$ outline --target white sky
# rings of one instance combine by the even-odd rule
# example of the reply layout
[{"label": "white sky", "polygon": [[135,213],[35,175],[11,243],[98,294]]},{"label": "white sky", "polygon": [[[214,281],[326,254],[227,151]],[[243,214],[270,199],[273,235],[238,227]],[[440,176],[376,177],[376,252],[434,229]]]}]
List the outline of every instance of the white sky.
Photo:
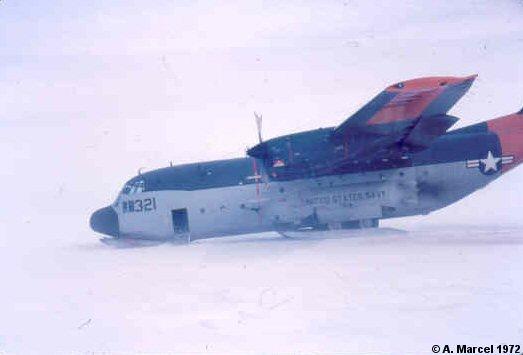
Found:
[{"label": "white sky", "polygon": [[[242,156],[246,147],[256,143],[253,110],[264,113],[264,136],[268,138],[301,130],[337,125],[390,83],[419,76],[480,74],[476,84],[451,113],[462,117],[459,127],[519,110],[523,104],[523,2],[514,0],[478,1],[379,1],[347,0],[343,1],[251,1],[247,2],[137,1],[22,1],[0,1],[0,147],[4,157],[0,180],[7,192],[0,228],[10,231],[9,225],[25,228],[57,228],[50,221],[66,221],[68,232],[87,231],[88,212],[109,203],[123,183],[141,167],[151,169],[177,163]],[[523,171],[517,170],[466,200],[425,220],[453,223],[468,221],[518,223],[523,198]]]}]

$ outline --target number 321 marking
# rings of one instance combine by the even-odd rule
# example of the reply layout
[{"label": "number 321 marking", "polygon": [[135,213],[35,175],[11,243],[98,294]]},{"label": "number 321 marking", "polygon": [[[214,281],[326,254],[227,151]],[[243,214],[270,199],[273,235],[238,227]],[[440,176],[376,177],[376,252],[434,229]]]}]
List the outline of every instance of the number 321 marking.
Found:
[{"label": "number 321 marking", "polygon": [[124,201],[122,203],[122,207],[123,213],[142,212],[144,212],[156,210],[156,202],[155,198],[147,198],[145,199],[140,199]]}]

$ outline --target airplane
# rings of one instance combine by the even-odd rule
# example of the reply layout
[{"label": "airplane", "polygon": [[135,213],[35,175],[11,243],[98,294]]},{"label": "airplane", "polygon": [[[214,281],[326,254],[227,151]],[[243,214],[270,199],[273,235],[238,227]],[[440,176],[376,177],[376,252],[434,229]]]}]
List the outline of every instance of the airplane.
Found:
[{"label": "airplane", "polygon": [[126,183],[113,204],[95,211],[90,218],[90,226],[94,231],[107,235],[106,239],[142,239],[181,242],[186,243],[198,239],[272,231],[276,232],[366,228],[379,227],[379,220],[418,215],[426,215],[456,202],[488,184],[521,163],[523,155],[523,111],[457,129],[448,130],[459,118],[446,114],[469,89],[478,75],[463,77],[428,77],[399,82],[387,88],[338,126],[313,130],[283,136],[263,141],[261,133],[261,116],[255,113],[260,143],[247,150],[247,157],[166,167],[138,174]]}]

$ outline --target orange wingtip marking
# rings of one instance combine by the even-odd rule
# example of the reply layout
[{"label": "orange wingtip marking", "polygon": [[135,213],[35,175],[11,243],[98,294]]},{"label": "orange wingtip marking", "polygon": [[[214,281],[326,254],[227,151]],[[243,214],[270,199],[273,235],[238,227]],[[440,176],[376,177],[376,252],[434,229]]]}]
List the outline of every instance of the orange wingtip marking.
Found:
[{"label": "orange wingtip marking", "polygon": [[385,90],[397,95],[377,113],[373,118],[368,121],[369,125],[378,124],[382,124],[413,119],[419,116],[428,106],[433,101],[449,86],[462,84],[464,82],[476,79],[477,75],[473,75],[465,77],[429,77],[413,79],[390,86]]},{"label": "orange wingtip marking", "polygon": [[367,123],[371,125],[376,124],[382,124],[405,120],[413,119],[419,116],[433,100],[441,94],[443,90],[442,86],[434,89],[400,92],[371,119]]}]

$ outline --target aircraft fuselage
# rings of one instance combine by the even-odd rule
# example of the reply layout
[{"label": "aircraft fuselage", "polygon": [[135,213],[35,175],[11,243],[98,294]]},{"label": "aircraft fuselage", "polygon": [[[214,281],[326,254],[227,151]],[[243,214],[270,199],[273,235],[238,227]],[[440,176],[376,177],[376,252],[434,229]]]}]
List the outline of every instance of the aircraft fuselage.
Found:
[{"label": "aircraft fuselage", "polygon": [[[428,149],[403,154],[395,159],[378,159],[349,162],[339,169],[310,173],[305,169],[298,174],[284,161],[268,164],[261,159],[252,157],[175,166],[146,172],[129,180],[113,205],[96,211],[91,217],[91,226],[95,231],[115,237],[175,240],[188,240],[267,231],[280,231],[304,228],[342,228],[376,226],[380,219],[426,214],[452,204],[486,185],[520,163],[523,152],[523,115],[521,112],[445,133],[435,140]],[[332,128],[301,133],[328,137]]]}]

